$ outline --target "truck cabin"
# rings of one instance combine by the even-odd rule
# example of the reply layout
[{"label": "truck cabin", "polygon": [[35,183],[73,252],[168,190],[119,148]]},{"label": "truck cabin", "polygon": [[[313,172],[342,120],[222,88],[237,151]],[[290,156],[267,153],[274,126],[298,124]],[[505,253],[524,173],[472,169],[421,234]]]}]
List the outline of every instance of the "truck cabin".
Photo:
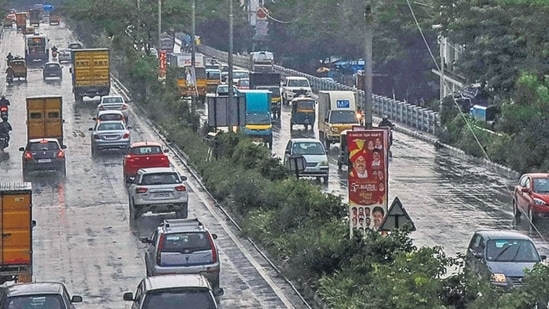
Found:
[{"label": "truck cabin", "polygon": [[33,57],[34,56],[40,57],[46,54],[47,56],[47,38],[43,36],[29,36],[28,38],[27,36],[26,52],[29,56]]},{"label": "truck cabin", "polygon": [[269,112],[251,111],[246,113],[246,125],[270,125],[272,124],[271,113]]},{"label": "truck cabin", "polygon": [[206,79],[209,81],[214,81],[218,83],[222,82],[221,81],[221,70],[217,69],[206,69]]}]

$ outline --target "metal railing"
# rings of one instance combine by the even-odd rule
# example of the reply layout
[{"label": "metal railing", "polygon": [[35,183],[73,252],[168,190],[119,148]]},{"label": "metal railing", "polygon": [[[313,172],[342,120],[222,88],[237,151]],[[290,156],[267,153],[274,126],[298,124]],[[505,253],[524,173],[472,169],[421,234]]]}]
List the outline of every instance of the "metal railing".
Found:
[{"label": "metal railing", "polygon": [[[411,104],[374,94],[373,97],[373,113],[379,116],[386,115],[394,121],[422,131],[434,134],[436,129],[439,117],[437,112]],[[274,67],[275,72],[280,73],[282,77],[289,76],[297,76],[306,77],[313,87],[315,91],[324,90],[344,90],[357,91],[359,100],[364,107],[365,99],[364,90],[358,90],[354,87],[349,86],[319,78],[314,76],[280,66],[276,65]],[[198,45],[197,50],[207,56],[226,62],[228,58],[228,52],[221,51],[205,45]],[[249,56],[233,55],[233,65],[241,67],[251,69],[251,65]]]}]

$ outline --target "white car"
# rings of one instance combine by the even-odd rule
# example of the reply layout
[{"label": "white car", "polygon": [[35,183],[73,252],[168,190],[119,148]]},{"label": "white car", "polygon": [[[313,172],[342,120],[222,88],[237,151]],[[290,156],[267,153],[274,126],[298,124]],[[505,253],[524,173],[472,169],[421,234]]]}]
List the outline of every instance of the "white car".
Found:
[{"label": "white car", "polygon": [[129,106],[125,101],[123,97],[118,95],[111,95],[107,96],[102,96],[98,106],[97,111],[98,112],[106,110],[117,110],[121,111],[124,115],[126,123],[128,122],[129,115],[129,111],[128,110]]},{"label": "white car", "polygon": [[299,97],[300,95],[311,96],[313,93],[312,88],[307,78],[298,76],[287,76],[284,81],[282,88],[282,100],[284,105],[288,105],[294,97]]},{"label": "white car", "polygon": [[70,62],[71,62],[72,58],[71,51],[70,49],[63,49],[61,50],[60,50],[58,55],[59,63]]},{"label": "white car", "polygon": [[318,180],[323,177],[324,183],[328,183],[329,169],[327,152],[324,146],[320,140],[309,138],[293,138],[288,141],[285,151],[284,162],[284,166],[289,166],[289,161],[291,156],[303,156],[306,162],[306,166],[304,171],[299,172],[299,175],[306,177],[314,177]]},{"label": "white car", "polygon": [[129,177],[127,181],[129,184],[128,192],[129,196],[129,207],[134,219],[138,218],[143,214],[149,211],[153,213],[158,213],[175,212],[178,218],[188,218],[188,194],[186,185],[184,183],[188,178],[180,175],[177,171],[171,167],[156,167],[154,168],[145,168],[139,169],[135,177]]}]

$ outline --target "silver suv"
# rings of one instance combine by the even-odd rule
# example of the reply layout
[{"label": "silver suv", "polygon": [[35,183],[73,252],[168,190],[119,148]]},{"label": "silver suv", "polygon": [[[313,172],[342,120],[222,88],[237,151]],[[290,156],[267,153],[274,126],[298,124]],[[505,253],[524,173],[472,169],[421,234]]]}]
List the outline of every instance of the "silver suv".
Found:
[{"label": "silver suv", "polygon": [[220,264],[217,245],[214,240],[217,239],[217,235],[209,232],[199,220],[195,219],[183,219],[165,220],[156,230],[150,238],[142,238],[141,241],[147,245],[145,256],[145,263],[147,276],[152,276],[166,274],[200,274],[205,276],[209,280],[213,287],[219,287],[220,281]]},{"label": "silver suv", "polygon": [[130,213],[133,213],[133,218],[138,218],[143,214],[149,211],[153,213],[158,213],[175,212],[178,218],[187,218],[188,214],[188,194],[187,189],[184,183],[188,178],[184,176],[180,176],[176,170],[170,167],[161,167],[157,168],[146,168],[140,169],[135,177],[129,177],[127,181],[130,184],[128,188]]},{"label": "silver suv", "polygon": [[182,274],[176,274],[153,277],[147,277],[140,282],[136,290],[135,295],[131,292],[124,293],[123,298],[126,301],[132,301],[131,309],[215,309],[219,308],[215,297],[225,294],[222,288],[216,288],[212,289],[207,280],[202,275]]}]

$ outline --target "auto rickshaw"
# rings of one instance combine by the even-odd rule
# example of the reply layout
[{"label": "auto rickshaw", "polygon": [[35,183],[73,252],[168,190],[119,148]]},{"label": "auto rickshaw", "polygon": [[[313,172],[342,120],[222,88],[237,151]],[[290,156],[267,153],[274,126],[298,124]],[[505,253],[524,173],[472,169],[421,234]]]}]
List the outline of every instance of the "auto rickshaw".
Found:
[{"label": "auto rickshaw", "polygon": [[23,32],[25,35],[28,34],[36,34],[35,28],[31,26],[26,26],[23,30]]},{"label": "auto rickshaw", "polygon": [[13,20],[10,18],[6,17],[5,19],[4,17],[3,24],[3,28],[6,29],[11,29],[13,26]]},{"label": "auto rickshaw", "polygon": [[27,68],[25,59],[21,57],[15,57],[9,62],[9,66],[11,66],[14,70],[14,78],[18,78],[19,81],[22,78],[27,79]]},{"label": "auto rickshaw", "polygon": [[349,154],[347,140],[347,132],[351,130],[345,130],[340,133],[340,152],[338,156],[338,161],[337,166],[338,164],[338,169],[341,170],[343,165],[349,166]]},{"label": "auto rickshaw", "polygon": [[291,112],[290,129],[292,133],[294,125],[304,125],[306,132],[310,126],[311,131],[315,122],[316,101],[312,98],[304,96],[299,96],[291,101],[292,108]]}]

